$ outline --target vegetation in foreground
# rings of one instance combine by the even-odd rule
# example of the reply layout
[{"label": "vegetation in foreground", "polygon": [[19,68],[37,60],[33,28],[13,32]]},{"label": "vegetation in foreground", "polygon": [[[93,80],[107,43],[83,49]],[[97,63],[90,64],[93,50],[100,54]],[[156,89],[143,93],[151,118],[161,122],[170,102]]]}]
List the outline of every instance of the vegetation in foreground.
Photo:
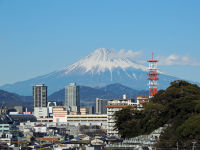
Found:
[{"label": "vegetation in foreground", "polygon": [[151,101],[144,106],[144,110],[140,111],[132,109],[132,107],[127,107],[115,113],[115,127],[123,138],[128,138],[135,137],[139,135],[144,135],[149,134],[156,129],[163,126],[167,125],[167,127],[161,135],[159,140],[156,146],[159,147],[177,147],[177,141],[180,148],[188,147],[192,147],[192,142],[197,142],[196,145],[199,144],[200,136],[200,89],[197,85],[186,82],[187,81],[176,81],[172,82],[170,86],[165,90],[160,90],[151,100]]}]

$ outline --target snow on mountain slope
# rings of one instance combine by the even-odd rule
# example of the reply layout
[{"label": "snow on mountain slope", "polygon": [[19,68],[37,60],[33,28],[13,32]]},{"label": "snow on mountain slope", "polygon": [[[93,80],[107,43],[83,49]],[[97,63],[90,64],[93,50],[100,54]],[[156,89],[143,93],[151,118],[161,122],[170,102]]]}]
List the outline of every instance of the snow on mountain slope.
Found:
[{"label": "snow on mountain slope", "polygon": [[[60,77],[64,76],[69,75],[75,72],[75,73],[79,72],[79,74],[86,74],[88,73],[93,75],[96,74],[105,73],[103,72],[109,71],[110,73],[110,79],[112,82],[112,73],[115,69],[119,68],[123,70],[124,71],[128,68],[132,68],[141,70],[142,71],[147,71],[147,67],[132,60],[131,60],[129,55],[123,55],[123,53],[118,52],[113,49],[101,48],[99,48],[87,56],[81,59],[77,62],[60,70],[54,71],[56,72],[51,73],[46,76],[44,76],[44,78],[57,74],[58,76],[58,73]],[[137,77],[135,73],[131,74],[126,73],[128,74],[126,75],[130,77],[130,78],[134,77],[136,79]]]},{"label": "snow on mountain slope", "polygon": [[[32,86],[39,83],[43,83],[48,86],[48,90],[49,94],[50,94],[61,89],[67,85],[71,82],[75,82],[79,85],[82,85],[94,87],[99,86],[97,87],[105,86],[109,84],[118,83],[128,86],[135,89],[148,89],[147,82],[148,84],[147,77],[147,68],[148,64],[145,66],[140,63],[137,59],[138,54],[131,51],[126,52],[120,51],[119,52],[112,49],[101,48],[96,50],[87,56],[83,58],[71,65],[59,70],[53,72],[46,75],[40,76],[26,81],[18,82],[14,84],[1,86],[0,88],[8,91],[13,92],[20,94],[27,95],[31,95],[32,91]],[[159,76],[160,80],[159,81],[160,88],[166,88],[169,84],[169,83],[178,78],[161,73]]]},{"label": "snow on mountain slope", "polygon": [[94,52],[77,62],[72,65],[65,68],[64,69],[66,74],[79,67],[83,68],[85,71],[86,72],[98,73],[103,72],[107,69],[108,69],[111,73],[113,69],[118,68],[125,69],[129,67],[132,67],[136,69],[140,69],[144,71],[146,71],[146,67],[140,64],[138,64],[132,61],[126,56],[119,56],[119,53],[114,50],[110,49],[101,48],[94,51]]}]

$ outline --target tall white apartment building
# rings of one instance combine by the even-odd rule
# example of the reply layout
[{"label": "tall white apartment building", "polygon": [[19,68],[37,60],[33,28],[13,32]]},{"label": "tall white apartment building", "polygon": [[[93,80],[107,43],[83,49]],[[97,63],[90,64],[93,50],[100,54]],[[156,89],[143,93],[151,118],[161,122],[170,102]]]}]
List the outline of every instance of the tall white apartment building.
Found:
[{"label": "tall white apartment building", "polygon": [[66,86],[65,91],[65,105],[68,110],[70,110],[70,112],[75,112],[79,113],[80,111],[80,101],[79,90],[79,86],[75,86],[77,85],[74,83],[70,83],[70,85]]},{"label": "tall white apartment building", "polygon": [[107,135],[110,136],[119,136],[117,130],[114,130],[115,121],[114,118],[114,114],[115,112],[120,110],[125,107],[131,106],[133,107],[137,107],[137,101],[136,101],[133,99],[127,99],[124,95],[123,99],[108,99],[108,105],[106,106],[107,108],[107,117],[108,115],[107,120],[108,124],[107,129]]}]

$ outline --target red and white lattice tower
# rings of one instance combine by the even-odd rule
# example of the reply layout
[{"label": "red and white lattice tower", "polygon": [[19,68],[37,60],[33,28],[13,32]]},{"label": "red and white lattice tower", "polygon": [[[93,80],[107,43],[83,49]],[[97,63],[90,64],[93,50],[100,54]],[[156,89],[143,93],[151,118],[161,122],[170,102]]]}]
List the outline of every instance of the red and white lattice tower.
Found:
[{"label": "red and white lattice tower", "polygon": [[149,69],[148,67],[149,73],[148,72],[149,87],[149,98],[152,98],[157,92],[157,80],[159,80],[157,76],[158,76],[157,69],[158,71],[157,66],[157,64],[158,60],[154,60],[153,56],[153,52],[152,54],[152,60],[148,60],[149,64]]}]

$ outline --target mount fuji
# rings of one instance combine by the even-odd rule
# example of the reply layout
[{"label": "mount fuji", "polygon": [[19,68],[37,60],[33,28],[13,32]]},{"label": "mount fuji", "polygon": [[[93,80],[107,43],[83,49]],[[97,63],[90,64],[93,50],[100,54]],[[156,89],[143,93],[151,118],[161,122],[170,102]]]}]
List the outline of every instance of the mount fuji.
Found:
[{"label": "mount fuji", "polygon": [[[71,65],[59,70],[53,72],[48,74],[33,78],[29,80],[19,82],[12,84],[7,84],[0,87],[2,89],[11,92],[17,93],[23,95],[32,95],[32,86],[39,83],[42,83],[48,86],[48,94],[52,94],[52,93],[62,89],[70,83],[75,81],[79,85],[83,85],[93,87],[100,87],[105,86],[109,84],[120,83],[130,87],[137,90],[148,90],[147,71],[147,67],[137,61],[132,59],[130,55],[124,55],[112,49],[101,48],[96,50],[87,56],[83,58]],[[168,87],[170,82],[179,79],[173,76],[159,72],[159,84],[158,89],[162,89]]]}]

